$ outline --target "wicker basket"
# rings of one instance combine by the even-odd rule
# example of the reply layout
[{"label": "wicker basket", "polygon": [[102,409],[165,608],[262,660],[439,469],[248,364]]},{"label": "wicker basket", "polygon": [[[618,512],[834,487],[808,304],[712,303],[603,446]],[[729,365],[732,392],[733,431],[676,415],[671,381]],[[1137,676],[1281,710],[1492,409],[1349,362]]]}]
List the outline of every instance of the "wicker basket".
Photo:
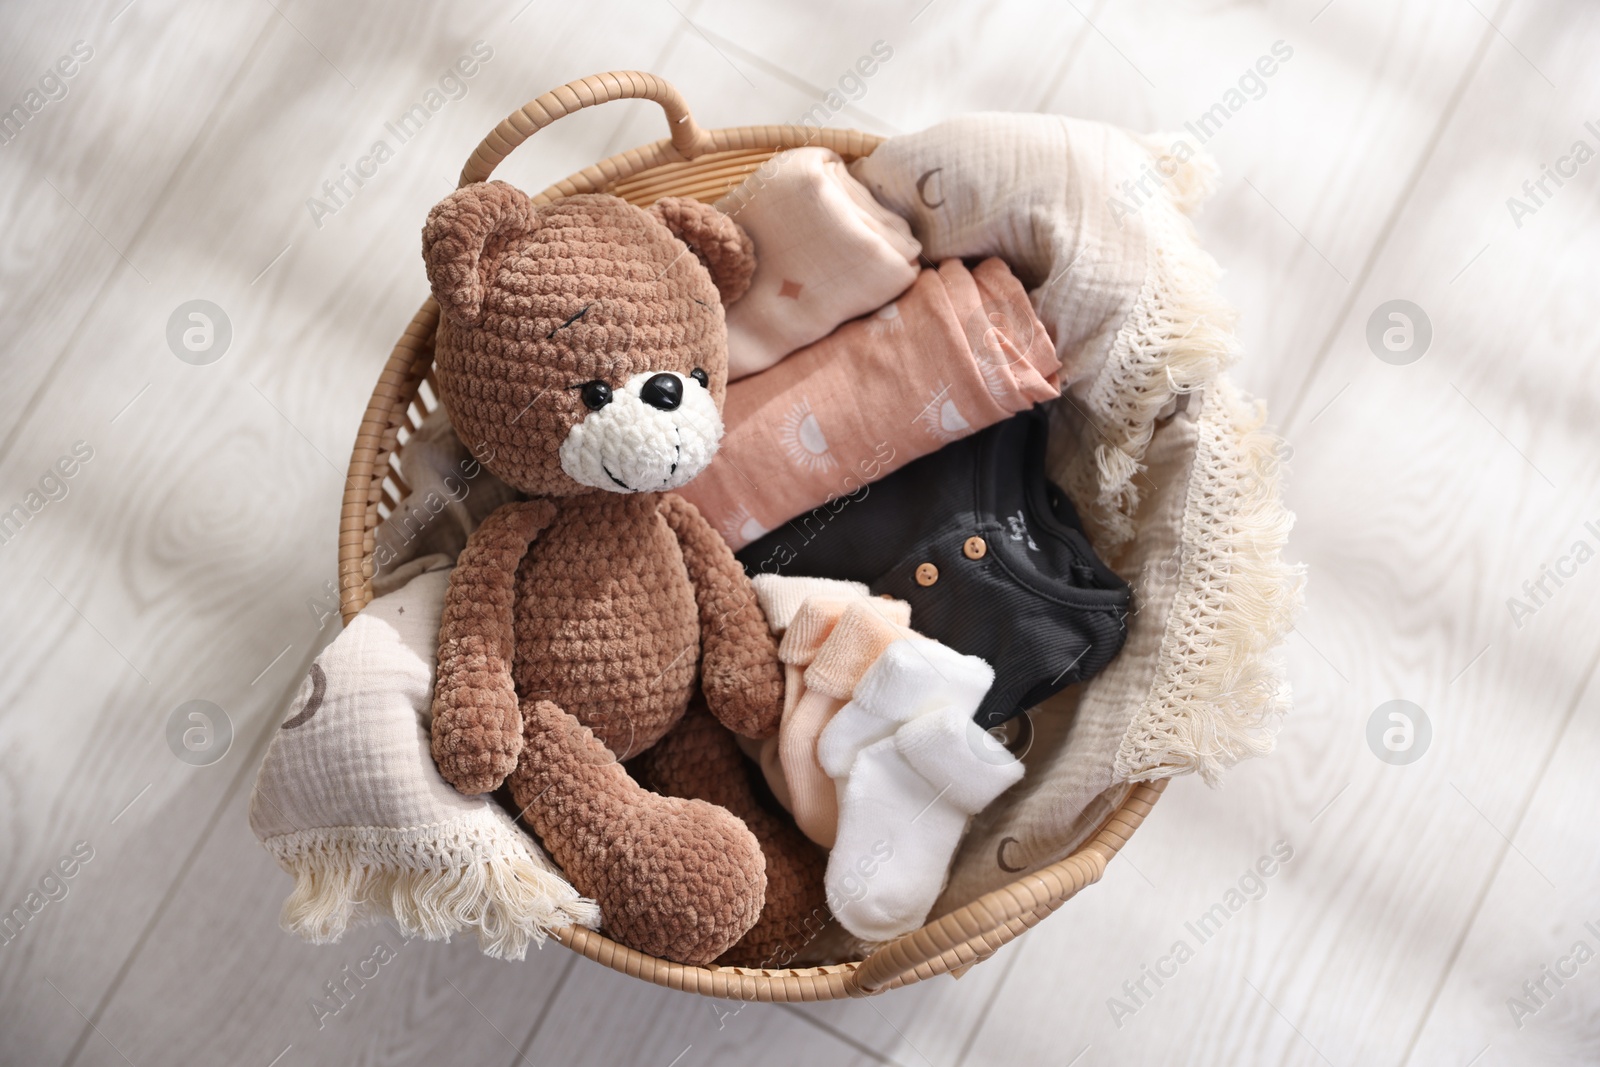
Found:
[{"label": "wicker basket", "polygon": [[[876,949],[864,960],[814,968],[774,969],[688,966],[648,956],[585,928],[565,928],[554,935],[566,946],[601,964],[663,986],[719,998],[766,1001],[813,1001],[870,995],[945,973],[958,976],[1034,925],[1103,874],[1106,865],[1142,821],[1167,783],[1163,780],[1137,785],[1097,832],[1079,851]],[[551,186],[532,199],[538,204],[576,193],[607,192],[644,207],[669,194],[714,202],[776,152],[802,145],[822,145],[850,160],[871,153],[882,138],[857,131],[779,125],[703,130],[694,123],[679,92],[655,75],[622,71],[590,76],[547,93],[507,117],[477,148],[462,171],[460,185],[487,180],[497,164],[531,135],[570,112],[616,99],[649,99],[665,109],[670,138],[611,157]],[[438,404],[432,369],[434,336],[440,309],[430,297],[395,346],[379,378],[357,434],[342,503],[339,538],[339,580],[342,617],[346,623],[371,600],[376,528],[409,490],[397,467],[407,437]]]}]

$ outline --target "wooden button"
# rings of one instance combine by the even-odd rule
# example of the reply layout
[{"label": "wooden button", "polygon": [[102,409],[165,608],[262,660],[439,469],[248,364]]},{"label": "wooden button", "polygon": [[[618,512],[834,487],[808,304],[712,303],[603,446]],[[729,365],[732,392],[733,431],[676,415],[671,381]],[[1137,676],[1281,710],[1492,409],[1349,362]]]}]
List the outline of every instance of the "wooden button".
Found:
[{"label": "wooden button", "polygon": [[981,536],[973,536],[966,539],[963,548],[963,553],[968,559],[975,560],[981,559],[986,555],[987,549],[986,541]]},{"label": "wooden button", "polygon": [[919,585],[926,587],[931,586],[937,582],[939,575],[937,567],[930,562],[925,562],[916,567],[915,578]]}]

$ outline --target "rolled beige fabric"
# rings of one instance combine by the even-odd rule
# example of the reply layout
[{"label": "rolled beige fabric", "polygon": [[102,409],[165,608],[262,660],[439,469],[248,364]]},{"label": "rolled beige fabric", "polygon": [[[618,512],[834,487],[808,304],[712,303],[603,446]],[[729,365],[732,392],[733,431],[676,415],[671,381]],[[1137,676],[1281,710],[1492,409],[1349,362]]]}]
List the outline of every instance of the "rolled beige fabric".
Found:
[{"label": "rolled beige fabric", "polygon": [[764,370],[797,350],[829,334],[841,324],[879,308],[902,294],[917,278],[921,248],[905,220],[878,204],[848,171],[838,153],[818,146],[785,151],[773,157],[715,205],[738,221],[754,241],[757,265],[750,289],[727,310],[730,381]]}]

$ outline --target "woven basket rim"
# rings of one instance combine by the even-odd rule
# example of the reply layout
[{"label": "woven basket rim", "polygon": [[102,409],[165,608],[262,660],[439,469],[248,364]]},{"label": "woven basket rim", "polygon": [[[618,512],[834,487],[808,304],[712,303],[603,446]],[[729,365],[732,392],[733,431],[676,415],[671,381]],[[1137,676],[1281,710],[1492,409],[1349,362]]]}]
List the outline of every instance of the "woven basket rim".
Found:
[{"label": "woven basket rim", "polygon": [[[658,985],[724,999],[767,1001],[814,1001],[871,995],[944,973],[961,974],[1043,919],[1086,886],[1098,881],[1110,860],[1143,821],[1168,781],[1138,782],[1082,846],[1067,857],[1026,875],[872,951],[864,960],[818,967],[770,969],[685,965],[648,956],[592,930],[569,926],[553,933],[562,944],[596,962]],[[712,201],[777,152],[806,144],[831,148],[848,161],[871,152],[884,138],[856,130],[799,126],[744,126],[705,131],[695,125],[676,90],[655,75],[625,71],[591,76],[547,93],[506,118],[482,143],[462,171],[461,185],[484,180],[507,154],[533,133],[574,110],[615,99],[651,99],[665,109],[673,136],[611,156],[551,185],[533,198],[537,204],[584,192],[614,192],[633,202],[649,203],[663,195],[689,195]],[[419,394],[423,383],[432,381],[433,340],[440,309],[430,296],[415,315],[382,369],[356,436],[340,512],[338,589],[345,624],[373,598],[375,532],[382,519],[380,502],[394,508],[406,487],[394,462],[403,449],[402,435],[414,431],[427,410]]]}]

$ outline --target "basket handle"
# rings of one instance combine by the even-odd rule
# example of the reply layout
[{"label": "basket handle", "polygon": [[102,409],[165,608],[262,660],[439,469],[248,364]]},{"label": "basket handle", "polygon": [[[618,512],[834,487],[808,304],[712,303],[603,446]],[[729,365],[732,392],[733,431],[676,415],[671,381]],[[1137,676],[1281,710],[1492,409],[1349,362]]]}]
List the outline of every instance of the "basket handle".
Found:
[{"label": "basket handle", "polygon": [[712,137],[695,123],[681,94],[668,82],[656,75],[637,71],[617,71],[588,76],[549,91],[508,116],[479,144],[460,173],[459,187],[486,180],[504,158],[536,132],[564,116],[590,106],[621,99],[649,99],[659,104],[666,113],[672,146],[683,160],[691,160],[712,149]]}]

